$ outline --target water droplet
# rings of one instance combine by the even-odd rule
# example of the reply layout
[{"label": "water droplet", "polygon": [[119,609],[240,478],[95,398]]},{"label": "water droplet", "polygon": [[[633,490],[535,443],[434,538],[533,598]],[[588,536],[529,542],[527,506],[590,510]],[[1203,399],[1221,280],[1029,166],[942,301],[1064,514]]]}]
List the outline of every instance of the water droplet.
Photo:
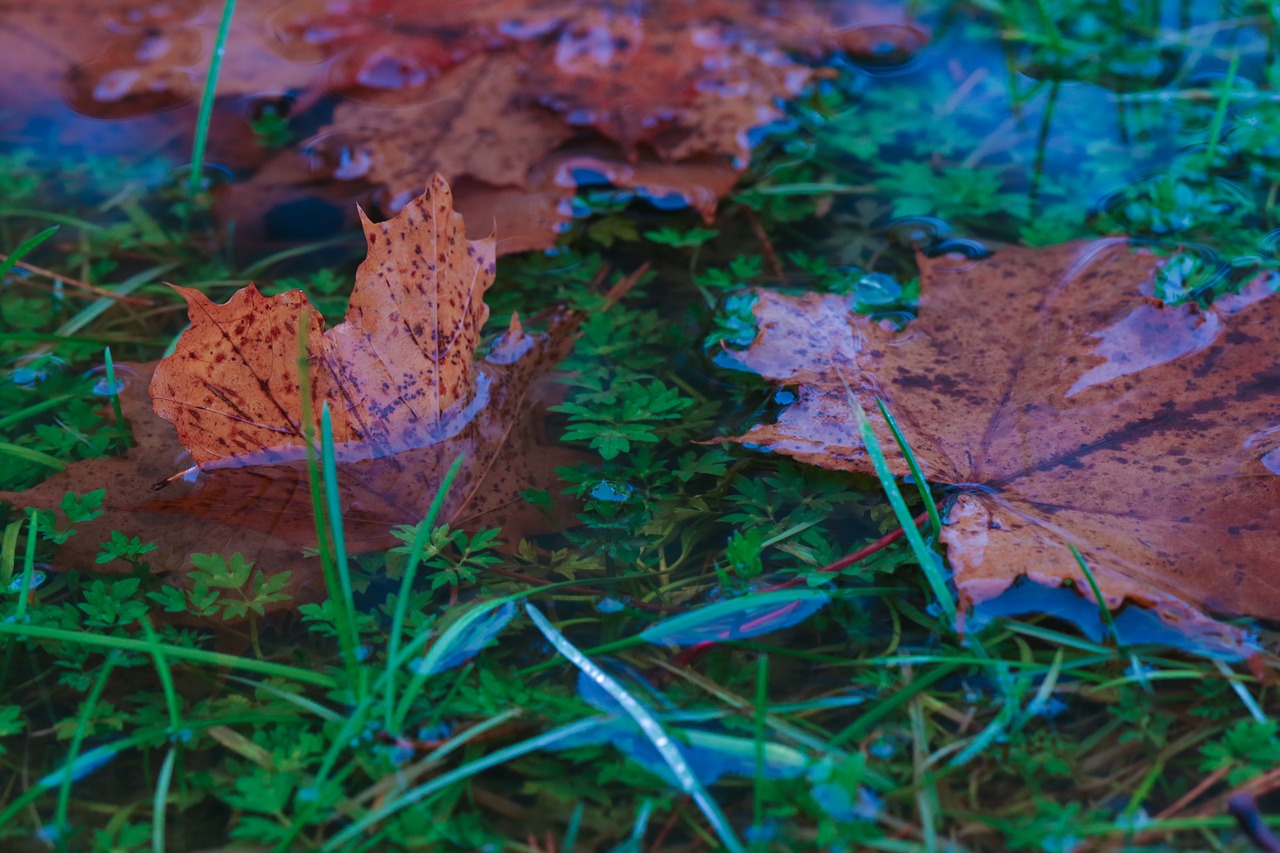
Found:
[{"label": "water droplet", "polygon": [[68,77],[67,103],[75,111],[92,118],[117,119],[153,114],[176,108],[192,101],[197,90],[193,70],[183,67],[176,67],[170,64],[128,62],[123,64],[104,59],[73,68]]},{"label": "water droplet", "polygon": [[881,737],[871,744],[867,751],[874,757],[883,760],[887,760],[893,757],[898,750],[896,744],[891,740],[887,738]]},{"label": "water droplet", "polygon": [[[357,180],[366,176],[374,164],[372,156],[360,141],[342,132],[329,132],[314,137],[303,144],[299,150],[310,171],[326,178],[344,181]],[[403,207],[406,198],[396,210]]]},{"label": "water droplet", "polygon": [[[33,590],[38,588],[46,582],[48,576],[46,572],[38,570],[33,570],[30,579],[28,590]],[[17,594],[21,592],[23,581],[23,575],[19,575],[12,578],[8,586],[9,593]]]},{"label": "water droplet", "polygon": [[266,18],[265,27],[274,50],[289,59],[304,62],[318,62],[331,58],[346,45],[371,33],[377,19],[365,10],[355,8],[358,3],[334,2],[327,0],[296,0],[283,4]]},{"label": "water droplet", "polygon": [[592,498],[609,502],[624,502],[630,498],[634,492],[634,488],[628,484],[605,480],[601,480],[595,484],[588,495]]},{"label": "water droplet", "polygon": [[930,257],[946,255],[958,255],[971,260],[985,259],[991,255],[991,251],[979,241],[966,238],[950,238],[939,240],[927,249]]},{"label": "water droplet", "polygon": [[920,216],[918,217],[904,217],[892,221],[885,227],[886,234],[892,242],[910,249],[925,250],[938,240],[948,235],[950,231],[948,223],[936,217]]},{"label": "water droplet", "polygon": [[430,85],[467,55],[463,49],[449,49],[433,39],[419,38],[400,38],[388,44],[382,43],[371,48],[347,51],[336,59],[330,69],[329,84],[332,90],[353,98],[381,103],[406,103],[430,95]]},{"label": "water droplet", "polygon": [[535,40],[551,34],[555,29],[561,25],[561,20],[555,17],[549,17],[544,19],[528,21],[517,19],[506,20],[499,24],[497,30],[503,36],[513,40]]},{"label": "water droplet", "polygon": [[51,374],[62,371],[64,364],[63,360],[53,355],[42,354],[33,356],[23,356],[16,359],[10,374],[10,379],[14,384],[24,387],[32,387],[48,379]]},{"label": "water droplet", "polygon": [[137,378],[137,372],[130,366],[123,364],[115,364],[114,369],[114,383],[108,380],[105,366],[96,367],[84,374],[85,378],[97,377],[91,390],[93,394],[101,396],[116,396],[127,387],[130,382]]},{"label": "water droplet", "polygon": [[596,609],[601,612],[609,614],[619,612],[625,609],[625,604],[621,600],[607,596],[596,603]]},{"label": "water droplet", "polygon": [[880,74],[899,73],[910,69],[929,42],[928,36],[920,29],[907,25],[886,23],[852,27],[842,30],[839,37],[853,63],[865,70]]},{"label": "water droplet", "polygon": [[[225,186],[235,181],[235,174],[225,166],[211,162],[207,162],[202,165],[200,180],[200,191],[209,191],[217,187]],[[190,180],[191,168],[191,163],[182,163],[169,168],[165,173],[161,181],[162,186],[176,191],[180,195],[185,193]]]},{"label": "water droplet", "polygon": [[873,272],[864,275],[859,278],[854,286],[853,295],[856,306],[860,311],[870,307],[883,306],[895,304],[902,298],[902,286],[891,276],[884,273]]},{"label": "water droplet", "polygon": [[199,14],[204,5],[203,0],[158,0],[158,2],[147,2],[127,4],[114,8],[108,13],[107,26],[110,30],[117,32],[153,29],[170,26],[190,20]]},{"label": "water droplet", "polygon": [[787,390],[780,390],[775,394],[774,399],[775,403],[782,405],[787,405],[794,402],[797,398],[794,392]]},{"label": "water droplet", "polygon": [[904,330],[913,318],[909,312],[896,311],[884,312],[871,315],[871,319],[879,325],[883,330],[895,332]]},{"label": "water droplet", "polygon": [[404,190],[397,192],[392,192],[386,187],[377,190],[370,197],[370,214],[376,214],[375,218],[386,219],[396,216],[418,193],[411,190]]}]

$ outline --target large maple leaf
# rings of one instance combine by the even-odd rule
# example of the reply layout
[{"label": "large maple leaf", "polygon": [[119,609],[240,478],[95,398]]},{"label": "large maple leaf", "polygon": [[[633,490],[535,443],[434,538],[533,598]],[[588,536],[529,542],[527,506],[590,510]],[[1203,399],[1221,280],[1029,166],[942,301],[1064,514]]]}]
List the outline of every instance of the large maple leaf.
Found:
[{"label": "large maple leaf", "polygon": [[[345,322],[325,332],[322,318],[299,291],[266,298],[250,285],[219,306],[192,289],[177,288],[187,300],[192,323],[169,358],[141,370],[151,374],[150,393],[155,414],[173,423],[173,430],[158,429],[155,417],[137,411],[136,388],[124,402],[141,446],[120,459],[80,462],[33,490],[0,497],[27,506],[54,506],[65,491],[108,487],[109,522],[135,512],[145,523],[125,522],[132,535],[152,538],[147,526],[160,514],[186,520],[157,526],[178,526],[190,552],[210,549],[198,525],[212,521],[220,538],[231,528],[254,530],[302,548],[315,544],[306,461],[308,436],[319,436],[321,408],[328,406],[333,425],[339,494],[351,552],[394,546],[393,527],[421,520],[450,464],[461,454],[465,461],[448,495],[442,519],[460,527],[500,526],[511,540],[556,524],[519,496],[522,490],[554,483],[554,466],[574,461],[572,453],[537,447],[530,407],[537,403],[538,381],[568,352],[579,319],[570,312],[551,310],[537,318],[547,331],[531,335],[516,318],[482,360],[474,355],[488,310],[482,299],[494,276],[493,240],[467,240],[463,221],[452,209],[449,187],[438,175],[429,190],[392,220],[376,224],[364,219],[370,254],[359,269]],[[181,479],[173,448],[184,446],[196,465]],[[164,478],[170,482],[158,495],[150,487]],[[310,386],[310,406],[303,406],[303,388]],[[170,468],[159,478],[158,459]]]},{"label": "large maple leaf", "polygon": [[854,399],[865,409],[897,475],[909,473],[874,402],[879,396],[900,425],[928,480],[952,495],[941,536],[964,604],[990,598],[1024,575],[1053,586],[1068,580],[1088,590],[1070,545],[1078,547],[1111,608],[1126,599],[1154,607],[1166,620],[1231,639],[1205,612],[1280,618],[1280,580],[1274,562],[1280,542],[1280,303],[1268,276],[1202,310],[1193,304],[1166,306],[1151,297],[1158,259],[1111,240],[1043,249],[1004,249],[988,260],[922,259],[919,317],[897,332],[852,312],[846,299],[831,295],[760,292],[755,307],[758,337],[739,357],[746,367],[781,383],[798,386],[797,398],[773,424],[758,425],[738,438],[825,468],[870,473],[867,453],[856,438]]}]

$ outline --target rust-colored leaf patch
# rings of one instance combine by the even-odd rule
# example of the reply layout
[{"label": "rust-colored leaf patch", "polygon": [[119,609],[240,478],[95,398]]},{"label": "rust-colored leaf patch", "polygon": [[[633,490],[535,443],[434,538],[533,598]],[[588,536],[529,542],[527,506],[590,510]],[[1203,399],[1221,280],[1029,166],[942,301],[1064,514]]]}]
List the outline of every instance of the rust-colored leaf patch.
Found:
[{"label": "rust-colored leaf patch", "polygon": [[1158,259],[1113,240],[1036,250],[1009,248],[982,262],[923,257],[919,317],[898,332],[856,313],[837,295],[760,293],[755,308],[759,336],[739,357],[747,367],[782,384],[798,386],[797,399],[774,423],[755,427],[739,438],[821,467],[858,472],[872,470],[856,435],[851,393],[867,411],[896,474],[909,473],[874,405],[879,396],[900,424],[929,481],[952,493],[942,535],[964,604],[990,598],[1024,575],[1051,585],[1069,581],[1088,591],[1069,544],[1078,547],[1112,608],[1126,599],[1156,608],[1166,620],[1218,632],[1204,612],[1280,619],[1280,581],[1273,559],[1280,550],[1280,299],[1265,275],[1205,310],[1193,305],[1165,306],[1151,296]]},{"label": "rust-colored leaf patch", "polygon": [[[193,289],[177,288],[187,301],[192,323],[169,358],[136,369],[149,379],[154,414],[141,410],[142,390],[131,386],[122,402],[139,446],[122,457],[77,463],[34,490],[0,497],[18,505],[55,506],[65,492],[107,488],[107,514],[100,522],[147,540],[161,539],[174,566],[192,551],[235,551],[278,556],[316,545],[306,461],[308,436],[319,436],[321,408],[328,406],[334,430],[339,493],[349,551],[368,551],[395,545],[392,528],[422,520],[448,468],[460,454],[466,458],[446,502],[442,520],[461,527],[500,526],[509,541],[557,527],[558,522],[519,496],[525,489],[553,487],[555,466],[574,462],[574,453],[542,445],[532,413],[540,401],[542,380],[570,349],[580,319],[572,312],[552,308],[534,319],[543,332],[529,332],[516,317],[482,359],[475,356],[488,310],[483,297],[495,273],[493,240],[467,240],[462,219],[452,210],[450,188],[439,178],[392,221],[365,224],[369,253],[358,272],[346,319],[326,332],[319,314],[298,291],[267,298],[250,285],[219,305]],[[73,540],[95,549],[100,525]],[[309,383],[311,400],[304,407],[303,390]],[[93,554],[72,550],[78,560]]]},{"label": "rust-colored leaf patch", "polygon": [[[237,223],[238,239],[305,240],[287,206],[301,198],[358,199],[392,216],[438,172],[456,186],[460,209],[486,211],[496,220],[499,254],[553,245],[576,187],[573,174],[555,166],[589,148],[609,168],[594,170],[644,194],[679,195],[706,217],[747,164],[757,134],[784,116],[783,105],[823,70],[815,64],[838,50],[870,61],[909,56],[927,41],[897,4],[812,0],[663,0],[637,5],[604,0],[567,4],[550,0],[484,0],[470,4],[422,0],[242,0],[236,8],[221,68],[209,160],[247,178],[219,192],[219,212]],[[176,158],[186,156],[222,5],[214,3],[57,0],[33,5],[0,0],[0,49],[13,58],[11,73],[0,80],[0,96],[22,117],[49,115],[60,145],[126,153],[163,147]],[[278,150],[261,145],[249,128],[250,120],[284,110],[300,136]],[[0,132],[47,146],[47,131],[9,126],[0,115]],[[489,222],[472,221],[477,234],[487,234]]]}]

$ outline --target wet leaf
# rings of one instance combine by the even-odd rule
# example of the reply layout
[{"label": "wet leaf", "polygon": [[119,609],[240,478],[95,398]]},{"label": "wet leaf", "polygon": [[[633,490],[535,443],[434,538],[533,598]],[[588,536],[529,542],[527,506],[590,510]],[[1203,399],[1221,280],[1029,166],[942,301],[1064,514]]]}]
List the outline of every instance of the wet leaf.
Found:
[{"label": "wet leaf", "polygon": [[794,626],[805,620],[827,604],[828,596],[821,591],[799,589],[745,595],[710,605],[658,622],[639,635],[649,642],[657,644],[688,645],[705,641],[723,641],[744,639]]},{"label": "wet leaf", "polygon": [[[895,4],[798,0],[740,2],[667,0],[635,6],[602,0],[571,4],[539,0],[505,0],[444,4],[419,0],[288,0],[238,4],[218,81],[219,105],[210,145],[211,162],[257,176],[219,194],[222,214],[237,221],[241,241],[250,231],[269,239],[309,239],[314,233],[277,234],[299,226],[286,205],[318,193],[344,211],[372,194],[384,216],[397,212],[438,171],[455,186],[463,212],[495,216],[500,253],[551,246],[564,224],[577,181],[559,162],[590,150],[602,165],[592,170],[644,195],[670,196],[708,216],[745,166],[758,133],[783,117],[781,105],[817,74],[810,61],[840,49],[869,62],[902,61],[925,44],[926,37]],[[27,120],[66,101],[78,115],[118,121],[108,135],[99,121],[77,122],[62,108],[55,113],[61,144],[114,145],[122,153],[163,142],[180,158],[188,142],[221,7],[192,0],[160,3],[61,1],[32,5],[0,1],[0,49],[17,58],[0,85],[0,96]],[[265,112],[288,115],[289,125],[316,131],[276,154],[261,147],[249,124]],[[488,216],[470,219],[477,234],[490,233]],[[512,193],[530,194],[513,204]]]},{"label": "wet leaf", "polygon": [[928,480],[950,492],[942,537],[963,605],[990,599],[1023,575],[1053,586],[1069,581],[1088,596],[1088,585],[1068,545],[1078,547],[1112,609],[1126,599],[1153,607],[1167,621],[1233,646],[1240,634],[1208,619],[1206,613],[1280,618],[1280,593],[1271,559],[1280,545],[1280,304],[1272,278],[1263,276],[1204,310],[1193,304],[1165,305],[1151,296],[1159,260],[1116,239],[1042,249],[1004,249],[987,261],[923,257],[919,317],[899,332],[853,312],[845,297],[760,292],[754,311],[760,333],[738,357],[747,368],[798,390],[796,399],[773,424],[758,425],[735,441],[754,443],[821,467],[863,473],[871,469],[856,436],[853,397],[867,411],[896,475],[908,473],[874,401],[880,396],[902,429]]},{"label": "wet leaf", "polygon": [[[532,334],[515,318],[482,360],[474,353],[488,310],[482,299],[494,276],[493,242],[466,240],[463,221],[452,211],[448,186],[438,178],[429,191],[385,224],[364,223],[370,254],[358,273],[345,322],[325,332],[319,313],[297,291],[266,299],[250,285],[219,306],[192,289],[178,288],[187,300],[192,322],[171,356],[156,365],[137,366],[140,376],[148,376],[155,413],[173,423],[172,428],[146,410],[143,386],[134,382],[119,395],[138,446],[124,456],[76,463],[32,491],[0,497],[18,505],[56,506],[65,492],[107,487],[106,513],[74,538],[94,547],[113,530],[161,544],[154,561],[172,568],[194,550],[228,555],[237,551],[267,567],[260,555],[280,556],[316,545],[307,470],[299,347],[304,335],[313,418],[327,402],[333,417],[338,488],[349,552],[359,552],[395,546],[394,527],[421,521],[444,474],[459,455],[465,457],[439,520],[460,528],[501,527],[508,541],[557,527],[557,521],[519,496],[522,491],[555,484],[554,468],[577,458],[565,450],[538,447],[537,420],[529,415],[539,400],[539,380],[568,352],[579,321],[573,313],[553,310],[535,318],[547,331]],[[62,559],[83,559],[89,554],[73,547]],[[295,584],[314,573],[298,572]]]}]

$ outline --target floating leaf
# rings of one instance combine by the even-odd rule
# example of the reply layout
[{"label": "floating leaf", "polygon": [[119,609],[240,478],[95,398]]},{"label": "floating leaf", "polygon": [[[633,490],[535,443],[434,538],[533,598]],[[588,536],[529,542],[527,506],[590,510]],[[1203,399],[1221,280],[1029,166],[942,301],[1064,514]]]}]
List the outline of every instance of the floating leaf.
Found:
[{"label": "floating leaf", "polygon": [[[530,411],[538,404],[539,381],[570,349],[579,320],[575,313],[553,309],[535,318],[547,331],[529,332],[516,317],[482,360],[474,353],[488,312],[482,297],[494,277],[493,242],[466,240],[463,220],[451,210],[449,186],[437,178],[429,191],[392,220],[378,224],[363,220],[370,254],[360,268],[345,322],[325,332],[320,315],[298,291],[266,299],[250,285],[219,306],[194,290],[180,288],[193,321],[170,357],[155,365],[136,366],[139,379],[121,391],[120,402],[139,446],[120,457],[79,462],[24,494],[0,493],[0,499],[31,507],[56,507],[66,492],[107,487],[104,516],[84,525],[59,556],[60,565],[92,563],[98,543],[115,531],[162,546],[147,558],[166,568],[179,567],[196,550],[228,555],[237,551],[263,567],[297,560],[297,552],[315,545],[304,436],[319,433],[319,423],[304,424],[299,347],[304,339],[314,418],[327,402],[333,418],[338,499],[343,508],[347,550],[354,553],[395,546],[395,527],[420,522],[453,460],[465,457],[439,520],[459,528],[501,527],[510,541],[558,527],[555,519],[520,496],[527,489],[555,484],[555,466],[576,462],[576,454],[557,448],[537,448]],[[293,584],[318,588],[311,571],[294,573]],[[170,425],[146,411],[145,381],[148,376],[155,409]]]},{"label": "floating leaf", "polygon": [[995,596],[1022,575],[1053,586],[1070,580],[1088,596],[1088,586],[1069,545],[1078,548],[1112,609],[1126,599],[1155,608],[1166,621],[1225,647],[1246,648],[1241,633],[1212,621],[1205,612],[1280,618],[1280,587],[1272,570],[1280,539],[1280,305],[1272,278],[1263,275],[1208,307],[1163,304],[1151,295],[1160,260],[1117,239],[1042,249],[1004,249],[989,260],[921,258],[920,316],[900,332],[853,312],[845,297],[761,292],[753,309],[760,333],[738,358],[747,368],[798,390],[798,398],[771,424],[755,426],[741,439],[825,468],[867,473],[869,462],[853,428],[855,399],[866,412],[897,476],[909,473],[875,401],[882,397],[931,483],[947,486],[952,495],[941,534],[963,605]]}]

